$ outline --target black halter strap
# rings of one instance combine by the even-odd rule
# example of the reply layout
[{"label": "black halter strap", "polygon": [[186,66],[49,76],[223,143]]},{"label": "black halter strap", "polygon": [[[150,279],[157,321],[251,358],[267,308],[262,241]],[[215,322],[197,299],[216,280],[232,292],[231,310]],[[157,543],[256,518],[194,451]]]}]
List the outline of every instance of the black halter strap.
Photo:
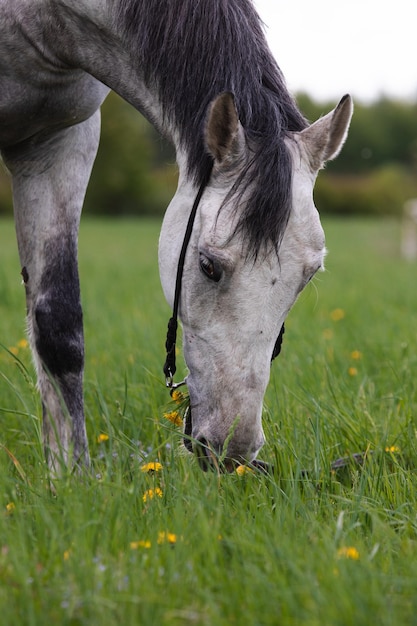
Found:
[{"label": "black halter strap", "polygon": [[178,322],[178,311],[181,291],[183,271],[184,267],[186,253],[191,236],[198,207],[205,189],[209,181],[213,165],[211,165],[198,191],[191,210],[188,221],[178,262],[176,279],[174,300],[172,316],[169,320],[165,345],[166,351],[166,360],[163,369],[166,379],[166,387],[173,389],[186,383],[184,382],[174,384],[173,380],[176,370],[176,345]]},{"label": "black halter strap", "polygon": [[271,358],[271,362],[280,354],[283,338],[285,331],[284,323],[283,323],[279,334],[275,344],[273,352]]},{"label": "black halter strap", "polygon": [[[178,324],[178,311],[181,292],[182,280],[185,258],[189,242],[191,237],[197,211],[202,196],[211,176],[212,166],[211,166],[199,188],[190,213],[182,245],[178,262],[176,278],[174,299],[172,316],[169,320],[165,345],[166,351],[166,360],[163,369],[166,379],[166,386],[172,390],[184,384],[184,381],[175,384],[173,380],[176,370],[176,344]],[[275,359],[280,353],[284,333],[285,329],[283,324],[273,350],[271,361]]]}]

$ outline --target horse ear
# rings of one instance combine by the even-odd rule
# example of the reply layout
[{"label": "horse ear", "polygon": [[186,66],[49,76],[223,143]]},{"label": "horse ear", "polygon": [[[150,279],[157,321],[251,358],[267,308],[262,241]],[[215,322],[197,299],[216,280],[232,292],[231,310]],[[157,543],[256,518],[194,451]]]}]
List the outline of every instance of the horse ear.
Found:
[{"label": "horse ear", "polygon": [[353,103],[350,95],[345,95],[341,100],[335,109],[323,117],[301,132],[300,136],[309,155],[311,165],[314,171],[318,171],[325,163],[326,161],[334,159],[339,154],[346,139],[353,111]]},{"label": "horse ear", "polygon": [[205,129],[205,139],[206,147],[218,165],[230,165],[239,159],[245,150],[246,144],[243,129],[240,122],[236,108],[233,94],[226,92],[217,96],[210,104]]}]

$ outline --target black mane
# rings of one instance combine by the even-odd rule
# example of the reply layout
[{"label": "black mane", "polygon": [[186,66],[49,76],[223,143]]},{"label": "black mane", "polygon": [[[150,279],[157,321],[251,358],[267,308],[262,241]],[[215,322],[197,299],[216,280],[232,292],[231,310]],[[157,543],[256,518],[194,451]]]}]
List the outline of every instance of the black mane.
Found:
[{"label": "black mane", "polygon": [[251,251],[256,255],[262,246],[270,243],[277,247],[285,229],[291,207],[291,160],[283,140],[288,132],[302,130],[307,124],[288,91],[282,74],[267,46],[260,20],[250,0],[120,0],[118,14],[120,26],[131,44],[135,45],[138,64],[142,69],[146,84],[157,88],[165,116],[179,129],[183,145],[188,155],[188,167],[197,184],[206,178],[211,159],[205,148],[203,134],[208,104],[221,92],[228,91],[234,94],[239,116],[247,137],[256,150],[250,169],[243,173],[238,183],[240,196],[251,185],[251,190],[240,217],[239,228],[248,240]]}]

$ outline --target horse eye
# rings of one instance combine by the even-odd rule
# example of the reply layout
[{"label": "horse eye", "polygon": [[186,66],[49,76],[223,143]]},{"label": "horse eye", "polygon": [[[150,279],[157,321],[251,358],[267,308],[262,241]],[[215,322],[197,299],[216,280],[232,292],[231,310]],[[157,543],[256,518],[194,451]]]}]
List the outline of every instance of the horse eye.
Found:
[{"label": "horse eye", "polygon": [[199,264],[200,262],[200,267],[203,273],[211,280],[218,283],[222,275],[222,269],[220,264],[216,261],[211,259],[204,255],[205,254],[200,253]]}]

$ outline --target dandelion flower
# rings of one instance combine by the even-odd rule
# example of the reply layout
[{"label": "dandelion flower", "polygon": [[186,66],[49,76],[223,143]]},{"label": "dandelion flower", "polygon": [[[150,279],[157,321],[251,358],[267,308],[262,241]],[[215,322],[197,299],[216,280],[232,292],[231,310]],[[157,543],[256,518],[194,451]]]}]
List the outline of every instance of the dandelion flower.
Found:
[{"label": "dandelion flower", "polygon": [[171,394],[172,400],[178,404],[179,404],[184,401],[185,397],[183,393],[181,391],[177,390],[173,390]]},{"label": "dandelion flower", "polygon": [[253,470],[249,467],[245,465],[241,465],[237,467],[235,471],[240,476],[242,476],[249,473],[253,473]]},{"label": "dandelion flower", "polygon": [[64,561],[65,561],[69,560],[70,556],[70,551],[69,549],[64,551],[63,556]]},{"label": "dandelion flower", "polygon": [[353,360],[360,360],[362,358],[362,354],[359,350],[355,350],[351,352],[351,355],[350,355]]},{"label": "dandelion flower", "polygon": [[342,320],[345,316],[345,313],[343,309],[339,308],[332,310],[330,314],[330,318],[335,322]]},{"label": "dandelion flower", "polygon": [[101,433],[97,438],[98,443],[102,443],[108,441],[109,439],[109,435],[105,434],[106,433]]},{"label": "dandelion flower", "polygon": [[140,541],[136,541],[130,542],[130,547],[132,550],[136,550],[139,548],[143,548],[147,549],[151,548],[151,542],[148,540],[138,540]]},{"label": "dandelion flower", "polygon": [[23,349],[27,348],[29,344],[27,339],[22,339],[18,341],[17,346],[19,348]]},{"label": "dandelion flower", "polygon": [[11,502],[6,505],[6,509],[7,513],[11,513],[15,510],[16,506],[15,506],[14,502]]},{"label": "dandelion flower", "polygon": [[354,367],[349,367],[348,372],[349,376],[353,377],[357,376],[358,372],[358,370]]},{"label": "dandelion flower", "polygon": [[164,413],[164,417],[176,426],[181,426],[183,421],[181,415],[176,411],[170,411],[172,412]]},{"label": "dandelion flower", "polygon": [[141,466],[141,471],[145,473],[150,472],[158,472],[162,470],[162,464],[158,462],[150,462]]},{"label": "dandelion flower", "polygon": [[157,496],[162,498],[163,493],[161,489],[158,487],[154,488],[156,489],[149,489],[145,491],[142,498],[144,502],[148,502],[147,501],[152,499]]},{"label": "dandelion flower", "polygon": [[160,545],[164,543],[166,543],[175,544],[177,541],[177,537],[174,533],[166,532],[163,531],[158,533],[158,538],[157,543]]},{"label": "dandelion flower", "polygon": [[16,346],[12,346],[8,348],[9,352],[15,356],[17,356],[19,352],[19,348]]},{"label": "dandelion flower", "polygon": [[360,556],[358,551],[355,547],[349,546],[351,547],[345,546],[343,547],[342,547],[338,550],[337,554],[339,558],[345,558],[353,560],[359,560]]}]

